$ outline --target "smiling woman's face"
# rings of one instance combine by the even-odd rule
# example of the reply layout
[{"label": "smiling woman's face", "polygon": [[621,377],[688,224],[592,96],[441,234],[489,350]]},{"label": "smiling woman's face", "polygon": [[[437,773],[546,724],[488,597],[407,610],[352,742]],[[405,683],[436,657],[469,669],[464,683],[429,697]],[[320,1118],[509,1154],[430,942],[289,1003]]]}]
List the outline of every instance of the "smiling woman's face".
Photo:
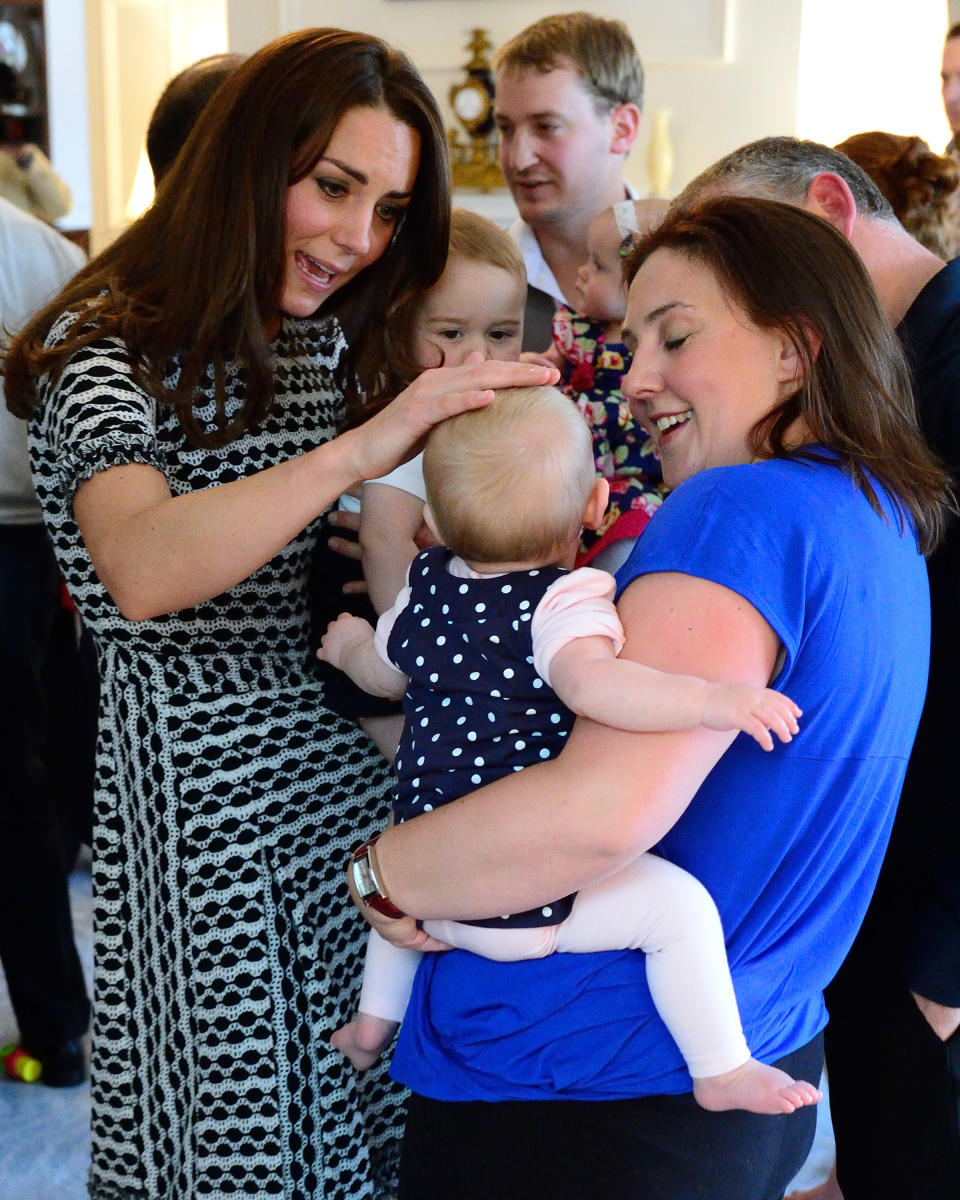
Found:
[{"label": "smiling woman's face", "polygon": [[748,445],[750,430],[784,397],[796,389],[797,356],[792,344],[782,334],[753,325],[744,312],[727,300],[709,266],[676,250],[658,249],[644,262],[630,286],[623,339],[633,351],[633,362],[621,385],[634,416],[651,435],[660,458],[665,482],[673,488],[702,469],[750,462],[753,456]]},{"label": "smiling woman's face", "polygon": [[[285,266],[280,311],[296,316],[311,316],[328,298],[384,253],[411,198],[419,164],[420,140],[416,131],[396,118],[387,108],[360,107],[348,110],[338,123],[324,153],[308,174],[288,189],[285,220]],[[279,326],[279,313],[270,325]]]}]

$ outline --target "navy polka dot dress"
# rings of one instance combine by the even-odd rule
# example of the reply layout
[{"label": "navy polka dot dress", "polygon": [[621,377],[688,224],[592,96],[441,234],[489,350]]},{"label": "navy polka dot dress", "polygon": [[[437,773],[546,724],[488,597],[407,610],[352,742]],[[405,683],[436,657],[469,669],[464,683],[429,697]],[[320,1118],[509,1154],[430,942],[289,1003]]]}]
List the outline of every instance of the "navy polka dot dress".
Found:
[{"label": "navy polka dot dress", "polygon": [[[409,571],[410,601],[397,618],[387,642],[387,653],[396,667],[410,677],[404,704],[406,720],[395,765],[398,777],[394,808],[397,821],[406,820],[447,803],[510,772],[558,755],[572,726],[574,717],[534,669],[531,628],[533,614],[548,588],[566,572],[556,566],[480,579],[464,579],[449,573],[450,551],[438,546],[416,557]],[[556,925],[569,914],[572,896],[538,910],[474,923],[487,927]]]},{"label": "navy polka dot dress", "polygon": [[[94,999],[91,1197],[100,1200],[234,1200],[241,1196],[290,1200],[382,1200],[392,1194],[404,1094],[386,1075],[386,1062],[359,1076],[327,1043],[331,1032],[353,1016],[366,934],[345,891],[345,864],[352,846],[383,828],[389,813],[388,767],[356,725],[333,713],[312,670],[307,634],[306,573],[317,529],[309,527],[253,575],[227,592],[190,609],[139,622],[124,620],[95,573],[72,514],[73,493],[92,474],[118,464],[145,463],[162,471],[176,495],[247,476],[330,439],[344,417],[334,374],[344,343],[334,322],[286,322],[275,347],[276,402],[262,424],[221,450],[200,449],[187,443],[171,406],[159,406],[135,384],[124,344],[105,338],[77,351],[54,386],[46,381],[30,435],[36,486],[66,584],[96,641],[102,682],[94,840]],[[235,412],[244,387],[239,372],[228,373],[228,412]],[[213,420],[214,398],[200,394],[195,409],[200,420]]]}]

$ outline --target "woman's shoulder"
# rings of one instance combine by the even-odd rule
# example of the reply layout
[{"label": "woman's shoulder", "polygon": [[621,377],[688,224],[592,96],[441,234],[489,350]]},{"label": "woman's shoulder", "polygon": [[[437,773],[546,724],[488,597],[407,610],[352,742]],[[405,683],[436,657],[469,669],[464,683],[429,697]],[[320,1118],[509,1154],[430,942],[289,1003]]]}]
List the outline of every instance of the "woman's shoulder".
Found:
[{"label": "woman's shoulder", "polygon": [[751,463],[709,468],[696,473],[670,493],[671,510],[677,517],[679,508],[704,507],[714,504],[740,510],[747,508],[755,511],[758,520],[782,519],[793,514],[805,515],[805,510],[798,507],[798,498],[812,501],[814,497],[836,492],[854,494],[856,490],[850,477],[827,450],[813,458],[799,456],[762,460]]},{"label": "woman's shoulder", "polygon": [[80,333],[84,328],[84,324],[92,329],[95,323],[91,320],[84,321],[84,317],[80,309],[72,307],[62,310],[52,321],[44,339],[44,349],[53,349],[63,344],[73,334]]},{"label": "woman's shoulder", "polygon": [[[902,529],[894,511],[885,502],[883,517],[872,506],[854,478],[828,450],[812,446],[811,454],[708,469],[697,473],[670,493],[652,518],[629,561],[631,576],[651,571],[681,570],[722,563],[733,571],[757,572],[759,564],[818,563],[821,570],[841,573],[851,559],[872,556],[877,563],[916,557],[915,539]],[[625,573],[617,575],[621,590],[625,583]]]},{"label": "woman's shoulder", "polygon": [[56,351],[62,347],[63,351],[57,366],[41,379],[39,391],[41,399],[77,393],[93,396],[104,394],[112,388],[127,390],[142,390],[135,383],[133,354],[118,334],[105,332],[97,333],[97,320],[72,309],[64,312],[55,318],[44,340],[44,349]]},{"label": "woman's shoulder", "polygon": [[43,340],[44,349],[55,351],[64,347],[64,364],[68,369],[104,356],[118,360],[130,358],[128,348],[120,335],[108,331],[98,310],[97,302],[100,297],[93,297],[64,309],[52,319]]}]

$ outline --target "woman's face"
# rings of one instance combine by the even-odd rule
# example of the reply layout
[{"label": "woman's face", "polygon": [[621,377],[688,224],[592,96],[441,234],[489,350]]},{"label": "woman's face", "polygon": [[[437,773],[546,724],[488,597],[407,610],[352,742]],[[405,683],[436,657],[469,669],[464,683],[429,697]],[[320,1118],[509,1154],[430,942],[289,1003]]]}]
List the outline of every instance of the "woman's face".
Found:
[{"label": "woman's face", "polygon": [[672,488],[702,469],[751,462],[748,436],[755,423],[796,388],[798,358],[791,342],[778,332],[754,326],[744,312],[727,300],[709,267],[690,256],[661,248],[647,259],[630,285],[623,339],[633,352],[632,364],[621,385],[633,415],[649,433],[660,457],[665,481]]},{"label": "woman's face", "polygon": [[[384,108],[359,107],[348,110],[340,120],[323,155],[306,176],[288,189],[285,216],[285,267],[280,311],[298,317],[310,316],[333,294],[384,253],[411,198],[419,166],[420,140],[418,133]],[[279,324],[279,313],[271,323],[275,330]]]}]

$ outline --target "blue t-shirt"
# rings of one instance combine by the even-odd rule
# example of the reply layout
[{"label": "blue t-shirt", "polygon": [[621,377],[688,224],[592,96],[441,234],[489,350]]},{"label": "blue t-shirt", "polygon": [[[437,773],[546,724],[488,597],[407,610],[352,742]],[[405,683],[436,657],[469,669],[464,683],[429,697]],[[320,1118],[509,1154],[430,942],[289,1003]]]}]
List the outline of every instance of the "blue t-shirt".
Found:
[{"label": "blue t-shirt", "polygon": [[[884,522],[843,471],[832,465],[778,460],[701,472],[678,488],[656,514],[617,578],[622,588],[643,573],[678,572],[711,580],[744,596],[762,615],[784,644],[785,662],[775,684],[804,709],[799,737],[767,754],[742,733],[720,760],[658,850],[704,882],[719,907],[745,1033],[753,1055],[768,1063],[806,1044],[827,1022],[821,991],[835,973],[859,926],[878,872],[924,695],[929,645],[929,611],[926,572],[909,523],[902,534],[892,505]],[[644,955],[634,951],[555,956],[505,965],[456,951],[423,958],[393,1064],[394,1076],[425,1096],[446,1100],[607,1099],[689,1091],[691,1084],[681,1056],[654,1009],[646,982]]]}]

